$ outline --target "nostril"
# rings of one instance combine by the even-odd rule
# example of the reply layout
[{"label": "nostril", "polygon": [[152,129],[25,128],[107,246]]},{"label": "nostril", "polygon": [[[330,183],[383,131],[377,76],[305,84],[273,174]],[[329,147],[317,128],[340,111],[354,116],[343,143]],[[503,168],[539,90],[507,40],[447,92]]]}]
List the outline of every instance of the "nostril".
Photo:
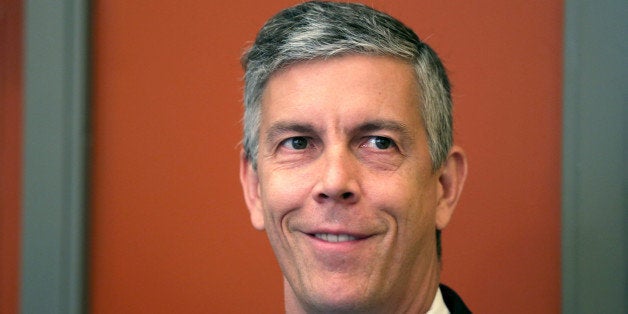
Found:
[{"label": "nostril", "polygon": [[352,201],[354,200],[356,196],[353,192],[344,192],[346,193],[338,194],[333,194],[321,193],[317,194],[317,199],[320,201],[331,199],[333,199],[337,201]]}]

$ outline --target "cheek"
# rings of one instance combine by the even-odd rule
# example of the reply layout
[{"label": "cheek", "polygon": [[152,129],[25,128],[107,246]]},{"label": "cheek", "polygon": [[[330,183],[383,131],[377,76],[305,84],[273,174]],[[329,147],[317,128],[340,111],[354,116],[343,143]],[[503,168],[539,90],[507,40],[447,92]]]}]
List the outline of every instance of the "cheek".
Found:
[{"label": "cheek", "polygon": [[416,236],[417,233],[422,233],[424,229],[434,228],[435,224],[436,192],[436,185],[430,177],[418,178],[416,172],[414,175],[400,176],[395,178],[395,180],[384,180],[382,177],[374,182],[378,182],[370,187],[373,192],[371,198],[377,208],[385,208],[394,219],[397,226],[401,234],[408,234]]},{"label": "cheek", "polygon": [[260,192],[262,197],[263,207],[266,212],[266,217],[271,219],[274,225],[287,213],[303,206],[304,201],[309,198],[310,184],[307,176],[297,173],[297,171],[272,171],[266,175],[260,183]]},{"label": "cheek", "polygon": [[262,207],[264,212],[265,230],[275,253],[283,269],[291,269],[287,265],[294,259],[293,250],[290,245],[288,225],[289,217],[294,217],[293,213],[299,212],[299,209],[303,207],[306,199],[308,199],[309,194],[308,184],[304,178],[294,174],[286,171],[280,171],[274,170],[267,175],[262,177],[260,181],[260,193],[262,200]]},{"label": "cheek", "polygon": [[393,259],[407,272],[410,272],[417,262],[417,257],[422,256],[430,256],[430,252],[435,251],[435,201],[433,190],[428,186],[415,186],[414,193],[395,193],[397,207],[394,208],[395,212],[393,213],[397,230],[396,231],[396,241],[394,255]]}]

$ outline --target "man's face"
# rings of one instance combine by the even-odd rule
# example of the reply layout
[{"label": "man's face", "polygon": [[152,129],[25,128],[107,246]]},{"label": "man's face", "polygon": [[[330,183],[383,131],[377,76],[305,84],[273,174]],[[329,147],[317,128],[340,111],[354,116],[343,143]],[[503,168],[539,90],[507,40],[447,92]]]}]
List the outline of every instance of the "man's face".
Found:
[{"label": "man's face", "polygon": [[422,294],[433,292],[438,281],[438,264],[435,247],[435,227],[444,227],[451,213],[438,211],[443,188],[439,182],[441,171],[432,171],[426,136],[419,109],[419,92],[412,66],[390,57],[360,56],[345,56],[321,61],[313,61],[293,65],[271,77],[263,95],[257,172],[253,170],[249,161],[243,160],[242,180],[253,225],[260,230],[265,228],[286,280],[286,298],[298,302],[302,306],[313,306],[319,309],[372,307],[382,303],[402,305]]}]

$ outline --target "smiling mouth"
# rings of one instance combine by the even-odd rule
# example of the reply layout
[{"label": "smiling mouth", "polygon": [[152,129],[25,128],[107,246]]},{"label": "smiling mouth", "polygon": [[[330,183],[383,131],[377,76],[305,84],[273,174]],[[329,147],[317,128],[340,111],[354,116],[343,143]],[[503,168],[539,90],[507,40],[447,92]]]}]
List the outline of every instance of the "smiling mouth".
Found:
[{"label": "smiling mouth", "polygon": [[321,233],[317,233],[313,236],[321,240],[328,242],[336,243],[339,242],[345,242],[354,241],[358,239],[357,237],[346,234],[337,234]]}]

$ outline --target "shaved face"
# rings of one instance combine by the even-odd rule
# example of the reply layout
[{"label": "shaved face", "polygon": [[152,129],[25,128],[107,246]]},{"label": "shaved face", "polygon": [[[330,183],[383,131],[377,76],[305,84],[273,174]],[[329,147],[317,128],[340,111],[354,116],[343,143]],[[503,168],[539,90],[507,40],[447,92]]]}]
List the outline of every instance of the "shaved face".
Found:
[{"label": "shaved face", "polygon": [[413,68],[407,63],[390,57],[352,55],[295,64],[273,75],[269,81],[263,94],[257,171],[244,159],[241,175],[252,222],[256,228],[266,231],[285,277],[286,309],[300,312],[366,310],[379,312],[428,311],[438,286],[439,274],[435,238],[436,222],[447,222],[451,212],[441,213],[438,208],[443,191],[440,171],[433,171],[423,123],[420,113],[420,93]]}]

